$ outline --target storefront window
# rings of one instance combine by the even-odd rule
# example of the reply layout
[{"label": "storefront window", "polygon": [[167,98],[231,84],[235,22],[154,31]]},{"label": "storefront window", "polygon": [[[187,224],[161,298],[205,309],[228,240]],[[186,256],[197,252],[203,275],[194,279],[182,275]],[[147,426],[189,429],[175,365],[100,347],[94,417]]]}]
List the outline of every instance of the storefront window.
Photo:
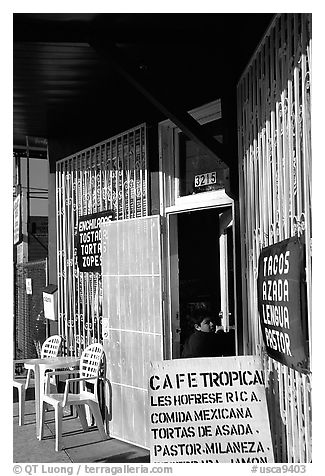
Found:
[{"label": "storefront window", "polygon": [[[228,168],[223,162],[210,155],[192,140],[187,137],[184,133],[179,132],[178,136],[179,152],[179,196],[185,196],[225,188],[225,180],[229,173]],[[212,132],[213,137],[220,142],[222,142],[222,135],[213,135],[213,122],[204,126],[208,132]]]}]

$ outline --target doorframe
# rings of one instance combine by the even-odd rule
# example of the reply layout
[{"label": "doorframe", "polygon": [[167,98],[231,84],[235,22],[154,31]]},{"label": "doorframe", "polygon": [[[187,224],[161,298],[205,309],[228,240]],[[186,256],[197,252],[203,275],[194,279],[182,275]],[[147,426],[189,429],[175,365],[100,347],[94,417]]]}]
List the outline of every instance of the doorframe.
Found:
[{"label": "doorframe", "polygon": [[[172,299],[172,289],[175,284],[171,277],[171,266],[173,262],[170,243],[172,238],[174,239],[173,252],[177,243],[175,239],[175,228],[171,231],[170,222],[173,215],[183,212],[225,207],[230,206],[232,210],[233,222],[233,249],[234,271],[234,303],[236,330],[236,353],[238,348],[237,343],[237,289],[236,285],[237,277],[235,246],[236,248],[236,230],[235,203],[232,198],[227,195],[225,189],[221,189],[188,196],[179,197],[177,173],[178,161],[176,142],[177,133],[181,130],[169,119],[159,123],[158,130],[159,152],[159,211],[164,223],[162,230],[163,262],[164,287],[163,296],[165,304],[164,309],[164,359],[173,359],[173,334],[172,311],[179,312],[179,303],[177,307]],[[222,117],[221,100],[219,99],[187,112],[201,125],[216,121]]]},{"label": "doorframe", "polygon": [[[237,279],[236,279],[235,256],[235,226],[233,210],[229,210],[232,214],[224,215],[219,222],[219,239],[220,261],[220,288],[221,294],[220,299],[221,303],[220,304],[222,315],[221,319],[223,328],[225,332],[229,332],[229,330],[234,329],[235,331],[235,352],[238,356],[238,347],[237,304],[236,285]],[[233,262],[233,282],[234,290],[233,303],[234,323],[231,327],[229,324],[230,316],[231,316],[229,302],[230,304],[229,287],[229,264],[228,260],[229,256],[228,249],[228,241],[227,230],[231,228],[232,232]],[[222,286],[222,282],[228,283],[228,288],[226,285]]]},{"label": "doorframe", "polygon": [[[166,259],[165,267],[166,271],[165,275],[166,283],[166,305],[164,318],[165,320],[165,329],[169,331],[165,333],[164,337],[165,359],[173,359],[179,357],[175,351],[175,344],[179,340],[174,341],[174,337],[177,327],[180,328],[180,322],[176,321],[180,319],[179,300],[179,281],[178,266],[176,262],[178,259],[178,252],[176,253],[178,246],[178,239],[177,226],[175,223],[178,214],[193,211],[201,211],[209,209],[217,209],[229,207],[231,211],[232,219],[231,225],[233,232],[233,249],[232,249],[234,268],[233,278],[234,296],[234,311],[235,333],[235,343],[236,355],[238,355],[238,344],[237,305],[237,294],[236,287],[237,279],[236,268],[235,235],[235,208],[233,200],[227,196],[227,203],[214,204],[208,207],[192,207],[175,209],[174,207],[170,207],[170,209],[166,209],[166,215],[165,251],[164,255]],[[220,235],[215,238],[219,240]],[[175,271],[177,268],[177,274]]]}]

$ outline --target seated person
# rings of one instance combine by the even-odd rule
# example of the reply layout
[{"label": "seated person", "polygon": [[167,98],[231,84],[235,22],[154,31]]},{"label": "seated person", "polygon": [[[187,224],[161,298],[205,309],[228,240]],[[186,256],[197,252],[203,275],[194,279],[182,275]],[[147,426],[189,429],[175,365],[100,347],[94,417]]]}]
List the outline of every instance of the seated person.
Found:
[{"label": "seated person", "polygon": [[191,319],[191,320],[194,325],[194,331],[185,342],[181,357],[183,358],[202,357],[214,357],[219,355],[217,341],[217,335],[215,332],[214,320],[205,312],[201,310],[198,310]]}]

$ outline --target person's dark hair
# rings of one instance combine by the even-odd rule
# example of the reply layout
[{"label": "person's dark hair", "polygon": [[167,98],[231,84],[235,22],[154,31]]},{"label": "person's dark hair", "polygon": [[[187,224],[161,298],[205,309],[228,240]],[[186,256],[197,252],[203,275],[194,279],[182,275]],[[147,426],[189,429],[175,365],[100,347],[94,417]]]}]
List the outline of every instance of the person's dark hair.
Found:
[{"label": "person's dark hair", "polygon": [[196,324],[199,325],[200,325],[203,320],[203,319],[208,318],[213,319],[210,312],[209,313],[207,309],[195,309],[191,316],[190,317],[190,321],[193,327],[194,328]]}]

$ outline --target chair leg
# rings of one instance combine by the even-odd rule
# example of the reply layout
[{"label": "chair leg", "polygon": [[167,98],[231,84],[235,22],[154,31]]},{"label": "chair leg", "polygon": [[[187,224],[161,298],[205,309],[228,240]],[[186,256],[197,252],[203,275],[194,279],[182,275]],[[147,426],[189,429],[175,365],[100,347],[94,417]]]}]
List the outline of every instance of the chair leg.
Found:
[{"label": "chair leg", "polygon": [[25,389],[29,388],[31,378],[31,374],[32,370],[30,369],[28,369],[27,376],[25,384]]},{"label": "chair leg", "polygon": [[85,409],[85,412],[88,426],[92,426],[92,419],[93,417],[91,412],[90,411],[90,407],[89,409],[88,404]]},{"label": "chair leg", "polygon": [[56,404],[55,409],[55,449],[56,451],[60,451],[61,447],[62,433],[62,424],[63,410],[62,406]]},{"label": "chair leg", "polygon": [[24,425],[25,405],[25,390],[22,384],[18,388],[18,393],[19,417],[19,426],[20,426]]},{"label": "chair leg", "polygon": [[103,423],[102,418],[98,404],[94,402],[89,402],[89,406],[94,417],[96,424],[97,427],[100,433],[102,440],[104,440],[108,439],[108,437],[105,431],[105,429]]},{"label": "chair leg", "polygon": [[45,419],[45,413],[46,403],[43,401],[41,401],[40,404],[40,418],[39,435],[39,440],[42,440],[43,436],[44,425]]},{"label": "chair leg", "polygon": [[53,391],[51,387],[51,393],[59,393],[58,388],[57,380],[56,379],[52,377],[52,379],[50,379],[50,386],[53,387]]},{"label": "chair leg", "polygon": [[[55,377],[53,378],[50,377],[50,386],[49,393],[59,393]],[[48,413],[51,409],[51,405],[46,403],[45,405],[45,409]],[[44,389],[45,387],[45,381],[44,383]],[[53,390],[52,388],[53,386]]]},{"label": "chair leg", "polygon": [[87,421],[85,409],[84,405],[77,405],[77,410],[78,416],[82,426],[84,432],[89,430],[89,427]]}]

